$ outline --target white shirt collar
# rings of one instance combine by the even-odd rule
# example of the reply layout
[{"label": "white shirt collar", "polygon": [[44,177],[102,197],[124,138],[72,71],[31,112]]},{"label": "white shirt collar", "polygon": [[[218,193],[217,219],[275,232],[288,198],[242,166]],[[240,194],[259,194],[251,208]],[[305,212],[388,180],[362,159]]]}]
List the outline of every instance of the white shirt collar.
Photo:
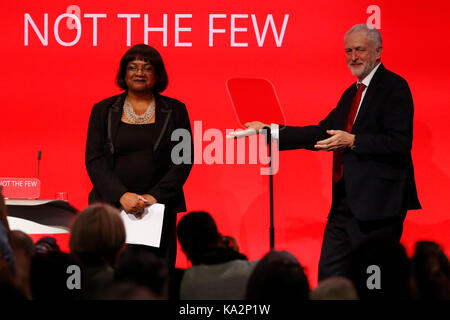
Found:
[{"label": "white shirt collar", "polygon": [[369,85],[375,73],[379,67],[381,63],[380,61],[372,70],[361,82],[357,82],[357,86],[360,84],[358,83],[363,83],[366,87],[366,89]]}]

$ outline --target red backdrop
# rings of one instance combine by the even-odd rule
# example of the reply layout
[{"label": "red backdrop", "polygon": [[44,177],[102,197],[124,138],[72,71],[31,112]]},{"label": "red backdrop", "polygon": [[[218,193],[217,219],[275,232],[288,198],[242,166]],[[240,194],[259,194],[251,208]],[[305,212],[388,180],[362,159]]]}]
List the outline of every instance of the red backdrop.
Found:
[{"label": "red backdrop", "polygon": [[[145,42],[145,13],[150,27],[162,27],[165,13],[167,18],[167,44],[163,39],[163,32],[148,32],[148,42],[161,52],[167,68],[170,82],[165,94],[186,102],[192,123],[201,120],[203,129],[216,128],[223,130],[240,127],[225,85],[227,80],[236,77],[265,78],[274,85],[287,122],[293,125],[317,123],[335,106],[342,92],[354,80],[346,65],[343,47],[343,35],[353,24],[369,22],[378,24],[384,37],[383,61],[386,67],[406,78],[410,85],[415,103],[413,158],[419,195],[424,210],[412,212],[407,216],[402,241],[410,253],[416,240],[430,239],[441,243],[449,254],[450,173],[447,122],[449,118],[449,27],[447,15],[450,5],[445,1],[353,1],[349,7],[347,1],[222,1],[191,1],[151,2],[138,0],[130,2],[80,0],[75,3],[80,9],[81,30],[67,28],[75,23],[62,16],[55,36],[55,21],[73,2],[20,1],[0,3],[2,27],[2,96],[0,177],[32,177],[36,175],[38,149],[43,151],[40,171],[41,199],[52,199],[58,191],[68,191],[71,204],[80,209],[87,205],[87,196],[91,186],[84,164],[84,152],[89,114],[94,103],[120,92],[114,81],[120,58],[127,49],[127,18],[119,18],[117,14],[140,14],[139,18],[130,19],[130,44]],[[276,248],[291,251],[306,266],[311,283],[315,286],[322,235],[331,200],[331,153],[300,151],[281,152],[279,173],[274,177]],[[196,164],[185,186],[188,210],[205,210],[212,213],[222,233],[235,236],[243,252],[251,259],[261,258],[269,248],[268,177],[259,175],[260,165]],[[225,18],[214,18],[214,29],[224,29],[224,33],[213,33],[213,46],[209,45],[209,24],[211,14],[225,14]],[[263,43],[257,44],[269,13],[273,18],[278,45],[270,24]],[[179,16],[179,27],[192,29],[180,31],[178,41],[193,46],[183,47],[176,44],[176,14],[186,14],[192,17]],[[93,44],[94,20],[84,14],[107,14],[97,20],[97,45]],[[232,22],[236,29],[235,43],[249,43],[246,47],[232,46]],[[188,266],[185,257],[179,252],[177,266]],[[45,42],[45,13],[48,18],[47,46]],[[250,106],[258,120],[258,106]],[[259,31],[255,36],[253,14]],[[41,41],[30,20],[43,36]],[[372,5],[378,6],[379,11],[367,10]],[[59,239],[65,249],[67,237]],[[286,29],[281,40],[283,21]]]}]

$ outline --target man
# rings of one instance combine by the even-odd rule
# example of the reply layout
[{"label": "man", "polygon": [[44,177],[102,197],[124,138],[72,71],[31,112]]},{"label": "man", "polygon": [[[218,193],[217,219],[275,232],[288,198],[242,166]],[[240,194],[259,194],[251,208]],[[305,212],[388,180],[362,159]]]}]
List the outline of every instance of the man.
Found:
[{"label": "man", "polygon": [[237,244],[233,238],[228,236],[223,237],[218,231],[217,226],[213,218],[209,213],[202,211],[189,213],[180,219],[177,228],[177,236],[182,250],[193,265],[185,270],[176,269],[171,278],[171,298],[185,300],[244,300],[248,280],[258,261],[248,261],[246,256],[240,253]]},{"label": "man", "polygon": [[[344,92],[335,109],[317,125],[298,127],[272,125],[272,137],[279,140],[279,150],[303,149],[333,151],[333,190],[332,205],[325,230],[319,266],[319,280],[332,276],[344,276],[348,275],[349,259],[355,247],[374,234],[381,234],[393,237],[399,241],[403,230],[403,223],[407,210],[421,208],[417,195],[411,153],[413,133],[413,101],[407,82],[399,76],[389,71],[381,64],[382,40],[379,30],[360,24],[352,27],[346,34],[344,38],[347,63],[353,75],[357,76],[357,83],[353,84]],[[245,127],[260,130],[269,125],[257,121],[246,123]]]}]

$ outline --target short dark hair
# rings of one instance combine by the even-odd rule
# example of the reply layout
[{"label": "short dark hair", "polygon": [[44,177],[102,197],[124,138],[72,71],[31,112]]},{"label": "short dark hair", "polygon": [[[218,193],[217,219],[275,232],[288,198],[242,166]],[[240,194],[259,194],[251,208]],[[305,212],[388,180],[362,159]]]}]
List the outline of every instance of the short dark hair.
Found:
[{"label": "short dark hair", "polygon": [[297,259],[290,253],[286,251],[281,251],[271,250],[260,260],[253,270],[247,282],[246,296],[246,300],[258,300],[297,301],[303,301],[308,300],[310,289],[309,282],[303,267]]},{"label": "short dark hair", "polygon": [[177,228],[177,236],[181,246],[193,253],[202,253],[208,250],[209,247],[217,242],[220,237],[215,221],[209,213],[202,211],[197,211],[195,212],[191,212],[180,219]]},{"label": "short dark hair", "polygon": [[156,81],[151,92],[155,93],[159,93],[163,92],[166,88],[168,84],[168,76],[161,56],[158,51],[154,48],[148,45],[144,44],[139,44],[130,48],[123,56],[120,61],[119,70],[117,76],[117,83],[120,88],[124,90],[128,90],[128,87],[125,81],[125,77],[128,63],[135,60],[141,60],[149,63],[153,66],[155,73]]},{"label": "short dark hair", "polygon": [[163,299],[167,299],[168,289],[168,269],[163,260],[162,260],[145,248],[133,245],[128,247],[119,257],[115,268],[114,279],[116,283],[124,282],[133,283],[149,290],[157,296]]},{"label": "short dark hair", "polygon": [[[67,287],[68,267],[72,265],[80,266],[80,263],[74,256],[64,252],[57,251],[53,251],[46,254],[37,254],[32,258],[30,268],[30,280],[29,282],[32,296],[34,300],[39,301],[72,300],[77,300],[86,292],[79,290],[71,290]],[[83,274],[84,269],[80,270]],[[84,285],[82,281],[82,289]]]},{"label": "short dark hair", "polygon": [[418,241],[415,246],[415,250],[412,260],[412,264],[413,274],[419,297],[417,298],[427,300],[446,300],[450,299],[450,263],[448,258],[439,244],[431,241]]},{"label": "short dark hair", "polygon": [[[361,300],[407,300],[411,299],[413,293],[410,286],[411,265],[405,249],[399,241],[391,235],[384,233],[374,233],[357,246],[351,255],[348,277],[354,284]],[[380,289],[376,290],[370,290],[367,284],[368,278],[368,267],[373,265],[377,266],[381,271],[382,284]]]}]

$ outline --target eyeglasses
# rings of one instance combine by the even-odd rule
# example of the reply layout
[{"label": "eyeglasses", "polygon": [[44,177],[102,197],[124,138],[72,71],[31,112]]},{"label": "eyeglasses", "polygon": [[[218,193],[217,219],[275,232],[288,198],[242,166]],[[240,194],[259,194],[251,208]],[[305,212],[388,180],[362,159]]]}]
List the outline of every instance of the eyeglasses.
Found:
[{"label": "eyeglasses", "polygon": [[144,66],[143,68],[139,68],[136,66],[128,66],[127,68],[127,72],[132,73],[130,74],[135,74],[139,72],[140,71],[145,74],[150,74],[154,72],[154,70],[152,66]]}]

